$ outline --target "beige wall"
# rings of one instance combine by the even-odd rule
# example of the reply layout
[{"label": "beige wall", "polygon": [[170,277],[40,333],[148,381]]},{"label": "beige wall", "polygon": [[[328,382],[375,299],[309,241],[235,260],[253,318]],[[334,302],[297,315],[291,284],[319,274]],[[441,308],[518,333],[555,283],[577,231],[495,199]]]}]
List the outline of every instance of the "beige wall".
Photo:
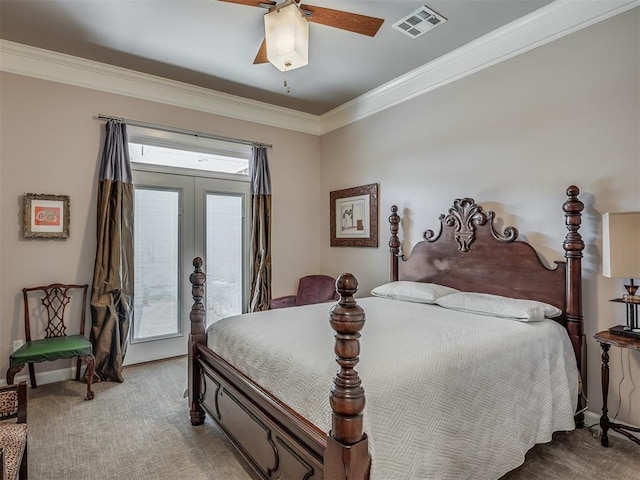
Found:
[{"label": "beige wall", "polygon": [[[600,350],[592,334],[624,321],[624,309],[607,301],[622,293],[623,280],[604,278],[601,273],[601,215],[608,211],[640,210],[640,77],[639,73],[640,15],[638,8],[529,52],[324,136],[321,144],[323,168],[323,192],[374,182],[380,182],[380,247],[376,249],[331,248],[326,241],[323,248],[330,270],[349,269],[361,280],[361,296],[388,279],[388,215],[394,202],[405,215],[405,252],[419,239],[425,229],[438,227],[438,215],[447,211],[454,198],[470,196],[494,211],[505,225],[517,226],[525,238],[541,251],[547,264],[563,258],[562,242],[566,233],[562,208],[567,185],[578,184],[585,207],[581,232],[587,245],[584,254],[584,309],[587,340],[590,410],[598,413],[601,407],[600,386]],[[623,405],[618,418],[640,426],[640,389],[632,387],[640,384],[640,352],[611,350],[611,405],[613,413],[618,402],[617,386],[621,376],[621,354],[627,378],[621,389]],[[329,221],[325,210],[323,222]]]},{"label": "beige wall", "polygon": [[[273,294],[278,295],[294,293],[299,275],[315,272],[335,273],[325,269],[319,256],[308,254],[319,250],[324,230],[316,221],[326,206],[316,201],[320,196],[319,138],[314,136],[216,116],[204,113],[26,77],[2,73],[0,79],[0,116],[2,120],[0,132],[0,216],[7,223],[0,223],[0,371],[4,379],[13,340],[24,338],[20,300],[20,288],[58,281],[91,283],[95,250],[97,175],[104,137],[104,121],[95,118],[100,113],[273,144],[269,152],[273,192]],[[71,234],[68,240],[26,240],[21,237],[22,195],[27,192],[71,195]],[[59,365],[39,366],[39,370],[64,367]]]},{"label": "beige wall", "polygon": [[[94,255],[96,176],[105,129],[95,115],[102,113],[272,143],[275,147],[269,152],[274,192],[274,222],[273,251],[275,296],[293,292],[299,275],[314,272],[336,274],[346,270],[355,273],[361,282],[361,296],[388,279],[387,220],[390,204],[397,203],[408,218],[405,222],[406,248],[417,241],[424,229],[437,227],[438,214],[445,212],[455,197],[470,196],[496,212],[505,225],[515,225],[542,253],[547,264],[562,258],[561,242],[566,232],[561,207],[567,185],[580,185],[585,206],[582,233],[587,244],[584,262],[584,304],[588,355],[590,411],[600,411],[599,350],[592,334],[623,321],[623,312],[607,301],[620,293],[623,281],[601,277],[601,216],[605,211],[640,210],[640,92],[639,11],[635,9],[329,134],[321,138],[131,98],[7,74],[0,75],[0,373],[5,371],[12,340],[22,336],[18,293],[23,286],[57,280],[90,282]],[[329,248],[328,191],[374,182],[380,183],[380,248]],[[21,199],[24,192],[67,194],[71,196],[71,237],[65,241],[28,241],[21,238]],[[627,378],[621,389],[623,404],[619,419],[640,425],[640,390],[631,393],[630,375],[637,386],[640,381],[640,353],[611,349],[611,405],[617,405],[621,355]]]}]

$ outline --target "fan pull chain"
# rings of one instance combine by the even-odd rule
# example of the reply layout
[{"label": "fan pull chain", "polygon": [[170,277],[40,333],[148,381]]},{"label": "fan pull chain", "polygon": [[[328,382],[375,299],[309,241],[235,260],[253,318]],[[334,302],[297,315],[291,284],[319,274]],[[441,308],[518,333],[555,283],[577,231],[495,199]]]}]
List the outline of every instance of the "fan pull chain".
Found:
[{"label": "fan pull chain", "polygon": [[287,60],[285,62],[285,76],[284,83],[283,83],[286,93],[290,93],[290,85],[289,87],[287,76],[288,76],[289,68],[291,65],[292,64],[291,61]]}]

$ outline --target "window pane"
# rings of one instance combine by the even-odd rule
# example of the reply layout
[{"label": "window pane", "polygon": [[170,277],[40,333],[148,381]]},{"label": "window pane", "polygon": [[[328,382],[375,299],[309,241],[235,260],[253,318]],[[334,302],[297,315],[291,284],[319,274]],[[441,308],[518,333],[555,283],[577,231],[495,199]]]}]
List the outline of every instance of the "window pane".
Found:
[{"label": "window pane", "polygon": [[206,209],[206,256],[208,260],[207,275],[207,322],[211,323],[225,317],[242,313],[242,252],[243,248],[242,231],[242,197],[222,194],[207,194]]},{"label": "window pane", "polygon": [[130,161],[135,163],[160,166],[184,168],[204,171],[228,173],[242,175],[248,175],[249,163],[248,158],[236,156],[233,152],[216,154],[163,147],[159,146],[140,144],[129,142]]},{"label": "window pane", "polygon": [[135,188],[135,246],[134,250],[135,284],[135,304],[133,328],[133,340],[143,340],[159,336],[173,335],[179,333],[178,313],[179,247],[179,213],[180,199],[178,191],[140,188]]}]

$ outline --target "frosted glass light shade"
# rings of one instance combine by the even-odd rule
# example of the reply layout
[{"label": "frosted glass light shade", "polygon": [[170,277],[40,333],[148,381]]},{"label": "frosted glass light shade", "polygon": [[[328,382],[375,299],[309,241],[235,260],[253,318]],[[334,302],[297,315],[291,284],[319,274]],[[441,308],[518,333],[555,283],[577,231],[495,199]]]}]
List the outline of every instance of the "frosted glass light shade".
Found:
[{"label": "frosted glass light shade", "polygon": [[640,277],[640,212],[620,212],[618,213],[607,213],[603,215],[603,275],[607,277],[615,277],[632,279]]},{"label": "frosted glass light shade", "polygon": [[264,16],[267,51],[267,60],[281,71],[291,70],[308,64],[308,43],[309,23],[300,10],[295,4],[292,4],[269,13]]}]

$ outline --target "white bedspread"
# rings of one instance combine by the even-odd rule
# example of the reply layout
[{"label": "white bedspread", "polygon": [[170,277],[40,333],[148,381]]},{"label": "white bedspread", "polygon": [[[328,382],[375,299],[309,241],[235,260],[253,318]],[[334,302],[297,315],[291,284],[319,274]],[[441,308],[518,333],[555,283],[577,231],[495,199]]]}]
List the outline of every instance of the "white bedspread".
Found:
[{"label": "white bedspread", "polygon": [[[411,479],[496,479],[521,464],[527,451],[535,444],[550,441],[553,431],[574,429],[574,410],[577,403],[578,375],[573,350],[565,330],[553,320],[525,323],[508,319],[461,313],[435,306],[372,297],[357,300],[366,312],[366,323],[362,333],[360,362],[357,368],[363,383],[367,402],[364,417],[372,460],[372,480]],[[328,322],[328,314],[333,302],[303,307],[295,307],[226,318],[212,325],[208,331],[208,346],[324,431],[330,430],[329,392],[336,369],[333,332]]]}]

